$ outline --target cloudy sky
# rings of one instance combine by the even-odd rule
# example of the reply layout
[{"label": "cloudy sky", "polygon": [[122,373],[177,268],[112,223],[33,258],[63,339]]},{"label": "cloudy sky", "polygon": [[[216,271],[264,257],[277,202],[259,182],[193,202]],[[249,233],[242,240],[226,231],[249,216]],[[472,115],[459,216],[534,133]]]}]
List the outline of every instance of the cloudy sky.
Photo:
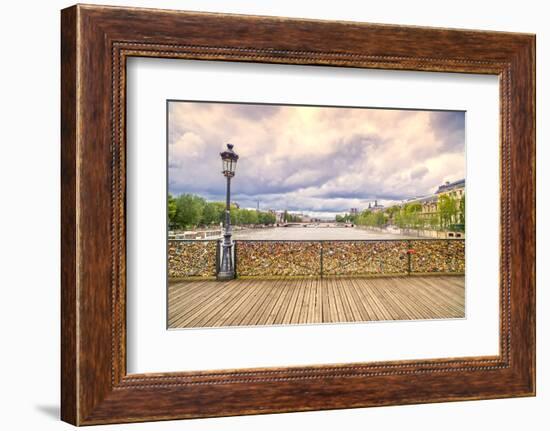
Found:
[{"label": "cloudy sky", "polygon": [[442,183],[465,178],[465,112],[374,109],[186,102],[172,101],[168,103],[168,144],[169,192],[174,195],[193,192],[210,200],[224,201],[225,183],[221,173],[220,153],[230,141],[239,156],[236,175],[232,181],[232,200],[247,208],[255,208],[259,199],[261,209],[285,210],[330,217],[354,207],[362,209],[376,199],[384,205],[431,193]]}]

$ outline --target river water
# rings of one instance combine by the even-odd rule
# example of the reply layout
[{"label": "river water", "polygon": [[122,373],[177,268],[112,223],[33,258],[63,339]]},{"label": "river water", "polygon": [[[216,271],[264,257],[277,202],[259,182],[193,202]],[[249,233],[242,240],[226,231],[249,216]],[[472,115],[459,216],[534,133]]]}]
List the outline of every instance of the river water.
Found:
[{"label": "river water", "polygon": [[233,239],[240,240],[364,240],[368,239],[372,240],[381,239],[402,239],[413,238],[404,235],[382,232],[372,231],[356,228],[346,227],[276,227],[272,228],[250,229],[233,231]]}]

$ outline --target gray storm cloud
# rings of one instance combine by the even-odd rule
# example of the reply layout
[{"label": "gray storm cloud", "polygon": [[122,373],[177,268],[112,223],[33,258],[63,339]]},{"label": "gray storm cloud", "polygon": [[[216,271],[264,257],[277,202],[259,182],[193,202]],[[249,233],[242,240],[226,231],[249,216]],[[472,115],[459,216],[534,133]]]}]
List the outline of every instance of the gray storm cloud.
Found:
[{"label": "gray storm cloud", "polygon": [[168,106],[168,154],[169,192],[173,194],[196,193],[210,200],[223,200],[225,191],[219,155],[227,142],[233,143],[240,157],[232,188],[234,200],[244,207],[256,207],[258,200],[263,209],[285,209],[319,214],[344,212],[353,207],[362,208],[375,198],[386,204],[430,193],[444,181],[465,178],[465,112],[287,106],[185,102],[171,101]]}]

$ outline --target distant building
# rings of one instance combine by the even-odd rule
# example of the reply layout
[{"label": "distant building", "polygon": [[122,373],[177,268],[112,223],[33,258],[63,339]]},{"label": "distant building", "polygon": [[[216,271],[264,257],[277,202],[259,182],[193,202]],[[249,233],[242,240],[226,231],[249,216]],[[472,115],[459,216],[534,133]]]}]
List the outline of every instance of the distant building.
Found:
[{"label": "distant building", "polygon": [[443,184],[439,186],[435,193],[437,194],[446,193],[444,194],[449,194],[453,192],[456,192],[457,196],[461,197],[464,192],[465,186],[465,179],[462,179],[457,181],[451,182],[447,181]]},{"label": "distant building", "polygon": [[351,208],[350,211],[350,215],[354,216],[359,214],[359,212],[358,208]]},{"label": "distant building", "polygon": [[374,202],[374,204],[369,203],[368,208],[369,211],[377,212],[382,211],[384,211],[384,206],[380,204],[379,205],[376,199]]},{"label": "distant building", "polygon": [[284,220],[284,211],[278,211],[271,209],[268,212],[274,215],[276,220],[275,222],[278,223],[282,223]]},{"label": "distant building", "polygon": [[[422,197],[413,198],[405,201],[401,206],[413,203],[417,203],[421,205],[421,217],[428,219],[435,216],[439,216],[439,211],[438,207],[439,197],[445,195],[449,196],[455,200],[458,212],[460,209],[460,202],[465,193],[465,178],[457,181],[451,182],[448,181],[438,187],[433,194]],[[459,211],[456,218],[460,219],[461,215]]]},{"label": "distant building", "polygon": [[421,205],[421,211],[420,216],[424,218],[429,218],[432,216],[437,216],[439,212],[438,211],[438,196],[435,194],[430,195],[418,198],[413,198],[406,201],[401,205],[403,206],[408,204],[412,204],[417,203]]}]

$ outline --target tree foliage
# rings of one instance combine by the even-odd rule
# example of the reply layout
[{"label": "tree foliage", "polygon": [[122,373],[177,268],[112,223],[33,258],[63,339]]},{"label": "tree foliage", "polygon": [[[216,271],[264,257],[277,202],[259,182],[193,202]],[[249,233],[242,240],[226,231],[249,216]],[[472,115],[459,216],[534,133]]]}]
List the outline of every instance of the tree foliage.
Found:
[{"label": "tree foliage", "polygon": [[358,225],[361,225],[375,227],[381,227],[387,223],[387,218],[385,214],[381,211],[375,211],[365,210],[355,217],[353,221]]},{"label": "tree foliage", "polygon": [[208,225],[223,223],[225,211],[225,205],[221,202],[207,202],[204,207],[201,219],[201,225]]},{"label": "tree foliage", "polygon": [[443,195],[443,194],[439,196],[438,203],[438,209],[440,217],[440,224],[442,228],[449,228],[455,221],[458,210],[457,202],[454,198],[448,195]]},{"label": "tree foliage", "polygon": [[175,224],[180,227],[185,229],[186,228],[193,227],[199,225],[203,216],[203,213],[206,202],[203,198],[195,195],[187,194],[182,194],[176,198],[176,207]]},{"label": "tree foliage", "polygon": [[[224,222],[225,216],[225,204],[222,202],[208,202],[203,198],[199,196],[191,194],[183,194],[176,197],[169,195],[168,200],[168,212],[170,227],[173,229],[189,229],[204,226],[218,225]],[[233,204],[230,209],[231,224],[238,225],[275,224],[276,218],[273,213],[238,208]]]},{"label": "tree foliage", "polygon": [[463,194],[460,200],[459,207],[459,223],[463,225],[465,225],[465,216],[466,212],[465,203],[465,195]]},{"label": "tree foliage", "polygon": [[437,208],[435,212],[423,212],[422,204],[418,202],[414,202],[403,205],[396,205],[387,209],[385,213],[388,219],[388,223],[403,228],[424,229],[422,228],[439,229],[464,230],[465,218],[465,194],[459,200],[447,194],[440,194],[437,201]]},{"label": "tree foliage", "polygon": [[336,222],[341,223],[356,223],[356,220],[357,216],[346,213],[344,216],[338,214],[335,218]]},{"label": "tree foliage", "polygon": [[167,207],[168,214],[169,224],[172,225],[175,223],[175,218],[177,210],[177,206],[175,198],[170,194],[168,196],[168,209]]}]

